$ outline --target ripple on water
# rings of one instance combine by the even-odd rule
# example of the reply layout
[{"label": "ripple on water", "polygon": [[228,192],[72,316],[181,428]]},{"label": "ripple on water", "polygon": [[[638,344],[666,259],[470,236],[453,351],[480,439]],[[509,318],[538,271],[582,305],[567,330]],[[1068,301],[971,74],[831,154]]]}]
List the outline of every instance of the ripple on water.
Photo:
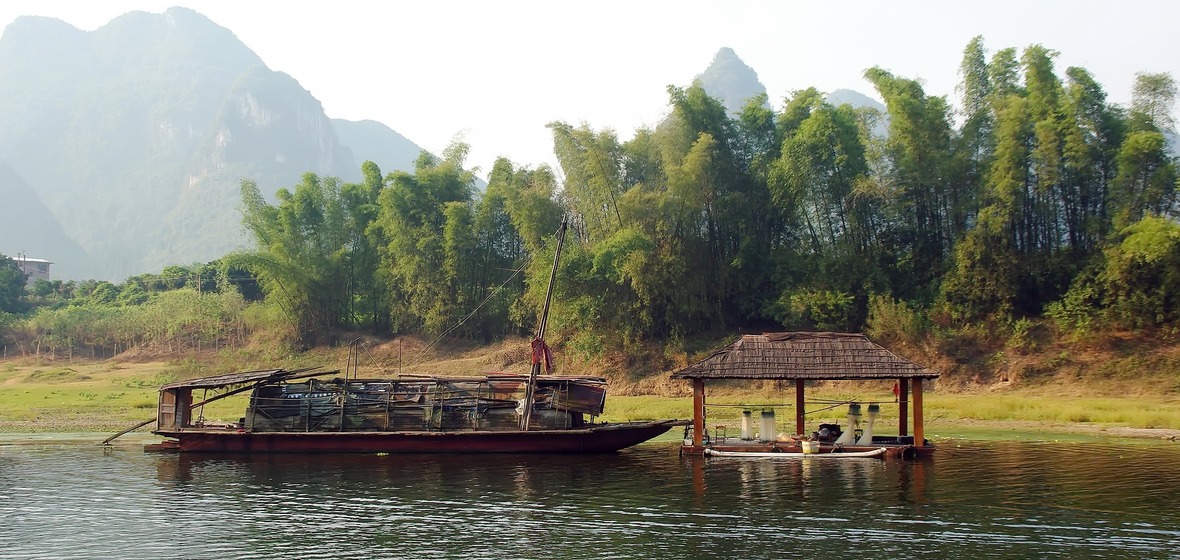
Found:
[{"label": "ripple on water", "polygon": [[1173,470],[1180,457],[1177,446],[1159,448],[1086,444],[970,444],[942,451],[931,461],[770,462],[679,457],[671,445],[646,446],[609,456],[386,456],[362,455],[202,457],[146,454],[131,446],[104,452],[90,443],[0,446],[0,558],[414,558],[427,556],[489,558],[781,557],[795,550],[812,557],[832,557],[870,548],[874,556],[1017,557],[1061,556],[1166,558],[1180,550],[1180,534],[1173,501],[1180,489]]}]

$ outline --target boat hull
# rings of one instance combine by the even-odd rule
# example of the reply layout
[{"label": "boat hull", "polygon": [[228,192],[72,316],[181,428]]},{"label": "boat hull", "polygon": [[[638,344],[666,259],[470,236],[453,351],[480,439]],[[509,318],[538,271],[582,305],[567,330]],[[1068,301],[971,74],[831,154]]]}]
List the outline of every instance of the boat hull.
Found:
[{"label": "boat hull", "polygon": [[884,447],[865,451],[829,452],[806,453],[800,452],[764,452],[742,451],[720,451],[712,449],[706,449],[705,454],[709,456],[751,458],[780,459],[843,459],[866,458],[883,458],[888,450]]},{"label": "boat hull", "polygon": [[661,421],[657,422],[606,424],[580,429],[520,431],[425,431],[403,432],[258,432],[227,430],[206,430],[156,431],[158,435],[176,439],[180,452],[253,453],[609,453],[638,444],[663,434],[673,427],[685,425],[688,421]]}]

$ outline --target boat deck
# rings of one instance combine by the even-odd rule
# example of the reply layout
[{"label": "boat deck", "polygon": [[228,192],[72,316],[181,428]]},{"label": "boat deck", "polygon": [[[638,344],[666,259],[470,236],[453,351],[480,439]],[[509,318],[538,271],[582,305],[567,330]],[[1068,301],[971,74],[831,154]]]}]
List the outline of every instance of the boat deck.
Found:
[{"label": "boat deck", "polygon": [[[691,440],[687,440],[681,450],[681,454],[704,455],[706,449],[728,453],[793,453],[800,454],[804,452],[801,440],[792,439],[788,440],[763,442],[758,440],[745,440],[735,437],[722,437],[713,439],[699,447],[692,445]],[[815,454],[862,453],[885,448],[884,457],[910,459],[933,454],[936,448],[927,442],[923,445],[913,445],[913,437],[874,437],[872,445],[843,445],[834,443],[822,442]]]}]

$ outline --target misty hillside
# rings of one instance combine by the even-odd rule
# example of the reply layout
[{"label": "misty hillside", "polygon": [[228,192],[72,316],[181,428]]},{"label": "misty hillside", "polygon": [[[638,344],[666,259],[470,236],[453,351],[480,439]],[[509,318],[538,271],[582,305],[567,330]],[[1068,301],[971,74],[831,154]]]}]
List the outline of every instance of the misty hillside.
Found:
[{"label": "misty hillside", "polygon": [[855,108],[872,108],[884,114],[886,110],[885,105],[871,98],[864,94],[848,89],[836,89],[826,95],[825,101],[830,104],[836,106],[847,104]]},{"label": "misty hillside", "polygon": [[[370,120],[354,121],[339,119],[332,119],[333,127],[340,142],[351,148],[354,160],[358,162],[374,161],[384,173],[394,170],[411,170],[422,149],[411,141],[380,122]],[[340,177],[347,181],[360,181],[362,178],[359,164]]]},{"label": "misty hillside", "polygon": [[[7,162],[0,191],[27,223],[43,207],[55,219],[6,228],[0,238],[0,253],[28,252],[28,256],[53,260],[55,277],[121,280],[129,275],[162,269],[166,265],[208,261],[244,244],[238,209],[240,179],[253,178],[266,194],[295,184],[306,171],[355,179],[365,158],[377,161],[384,171],[407,169],[421,148],[377,122],[360,132],[348,121],[332,121],[324,114],[321,104],[292,77],[271,70],[230,31],[186,8],[171,8],[161,15],[133,11],[90,33],[53,18],[21,17],[8,26],[0,40],[0,99],[0,159]],[[20,190],[25,199],[7,198]]]},{"label": "misty hillside", "polygon": [[39,258],[34,255],[51,254],[58,255],[66,274],[76,269],[79,265],[88,261],[87,255],[64,231],[61,225],[32,189],[4,161],[0,161],[0,200],[4,201],[5,215],[0,221],[0,238],[5,246],[0,252],[10,258],[23,254],[32,258]]}]

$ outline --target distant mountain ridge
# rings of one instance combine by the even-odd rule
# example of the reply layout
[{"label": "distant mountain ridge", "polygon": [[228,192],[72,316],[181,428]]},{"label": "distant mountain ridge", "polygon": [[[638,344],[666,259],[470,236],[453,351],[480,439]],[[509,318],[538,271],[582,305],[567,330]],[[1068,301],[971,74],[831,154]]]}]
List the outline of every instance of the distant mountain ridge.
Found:
[{"label": "distant mountain ridge", "polygon": [[[731,116],[738,115],[752,97],[767,94],[765,86],[759,80],[756,72],[742,60],[732,48],[721,47],[705,71],[693,78],[710,96],[721,101]],[[884,114],[887,108],[881,103],[864,94],[848,89],[836,89],[826,95],[825,101],[836,106],[847,104],[855,108],[865,107],[874,109]],[[782,100],[768,99],[768,105],[777,106]]]},{"label": "distant mountain ridge", "polygon": [[722,102],[730,116],[734,116],[739,114],[751,98],[768,93],[765,87],[759,80],[757,73],[740,59],[734,50],[728,47],[722,47],[716,54],[709,66],[700,74],[695,77],[694,82],[699,83],[708,95]]},{"label": "distant mountain ridge", "polygon": [[886,106],[866,95],[853,90],[845,89],[836,89],[826,95],[825,101],[830,104],[836,106],[847,104],[855,108],[872,108],[884,114],[886,111]]},{"label": "distant mountain ridge", "polygon": [[[765,86],[759,81],[756,72],[744,63],[733,49],[724,46],[716,54],[713,61],[705,71],[694,79],[710,96],[721,101],[730,116],[738,116],[752,97],[767,93]],[[883,115],[871,131],[874,136],[883,137],[888,136],[888,117],[885,105],[864,94],[848,89],[837,89],[826,94],[824,101],[835,106],[847,104],[855,108],[871,108]],[[781,100],[768,99],[766,104],[781,110]]]},{"label": "distant mountain ridge", "polygon": [[[239,183],[244,177],[256,181],[265,195],[297,183],[305,171],[359,182],[363,160],[375,161],[383,171],[411,170],[422,148],[382,123],[328,118],[321,105],[294,77],[272,70],[230,31],[188,8],[170,8],[162,14],[130,12],[89,33],[52,18],[22,17],[11,23],[0,37],[0,119],[0,200],[16,209],[0,227],[0,252],[54,260],[55,277],[70,279],[96,278],[117,281],[131,275],[218,258],[246,243],[239,212]],[[730,48],[722,48],[697,81],[735,116],[752,96],[767,93],[754,71]],[[885,108],[868,97],[849,90],[835,90],[828,102]]]},{"label": "distant mountain ridge", "polygon": [[[320,103],[292,77],[271,70],[230,31],[187,8],[170,8],[162,14],[130,12],[89,33],[52,18],[20,17],[8,26],[0,40],[0,131],[0,159],[9,164],[0,175],[0,195],[31,210],[18,212],[0,233],[0,253],[26,251],[30,256],[55,261],[55,277],[117,279],[171,265],[213,260],[245,243],[238,208],[240,179],[253,178],[266,194],[295,184],[306,171],[358,181],[361,161],[372,158],[385,172],[408,167],[422,149],[382,124],[372,122],[361,135],[352,123],[328,119]],[[32,208],[47,208],[60,229]]]}]

